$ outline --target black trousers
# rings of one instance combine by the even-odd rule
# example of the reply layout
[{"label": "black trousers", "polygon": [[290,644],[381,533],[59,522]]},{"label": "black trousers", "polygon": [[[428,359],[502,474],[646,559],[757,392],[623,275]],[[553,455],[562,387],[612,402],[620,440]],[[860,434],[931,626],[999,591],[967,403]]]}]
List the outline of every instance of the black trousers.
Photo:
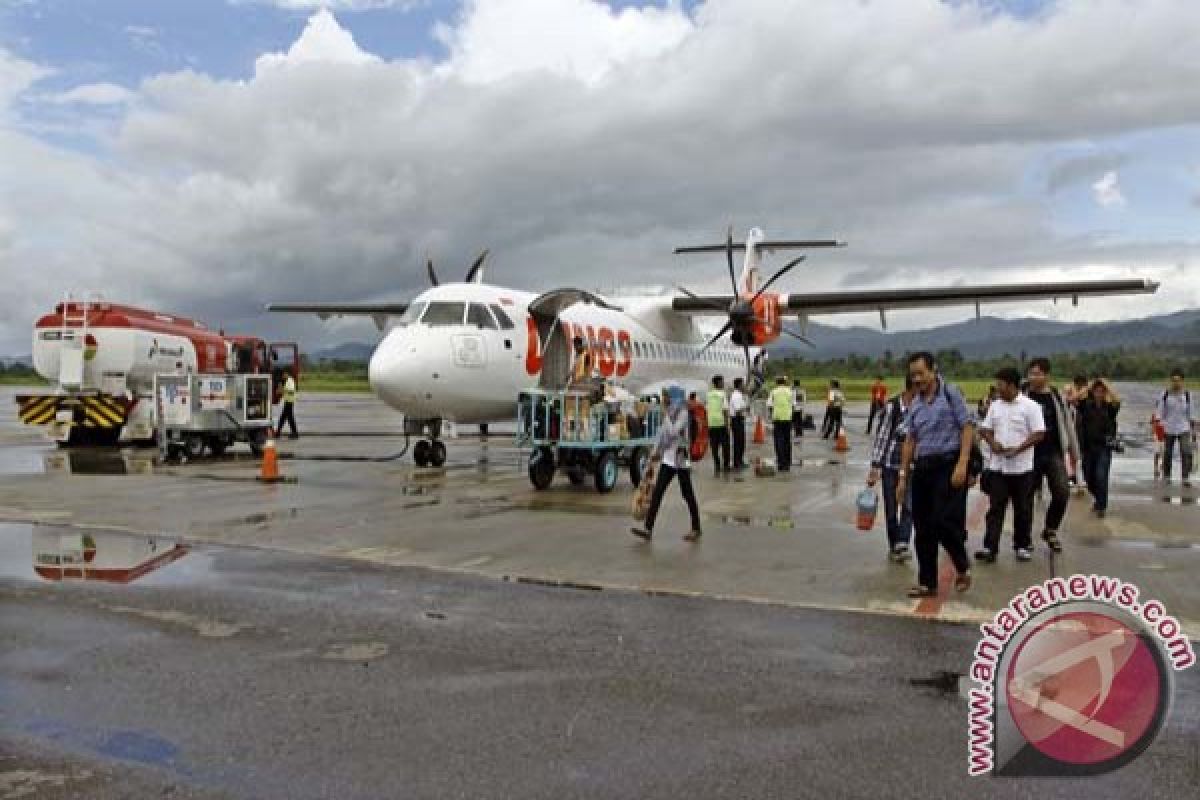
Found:
[{"label": "black trousers", "polygon": [[1043,479],[1045,479],[1051,498],[1046,511],[1045,529],[1057,532],[1065,516],[1070,497],[1070,488],[1064,459],[1062,453],[1054,452],[1041,458],[1036,457],[1033,476],[1034,491],[1041,487]]},{"label": "black trousers", "polygon": [[728,428],[723,426],[709,428],[709,437],[715,471],[729,470],[731,465],[729,433]]},{"label": "black trousers", "polygon": [[918,581],[920,585],[932,589],[937,589],[939,547],[944,548],[960,574],[970,569],[963,534],[966,523],[967,485],[957,489],[950,484],[957,459],[957,453],[942,457],[920,458],[912,476],[912,508],[915,533],[915,548],[918,564]]},{"label": "black trousers", "polygon": [[843,419],[843,408],[827,408],[824,426],[822,433],[822,438],[828,438],[837,434],[838,430],[842,427]]},{"label": "black trousers", "polygon": [[1013,507],[1014,528],[1013,545],[1015,549],[1032,547],[1034,476],[1033,471],[1019,474],[1005,474],[994,471],[989,473],[987,490],[990,504],[986,517],[985,549],[994,553],[998,551],[1005,516],[1010,500]]},{"label": "black trousers", "polygon": [[792,454],[791,425],[791,420],[773,420],[773,437],[776,460],[778,469],[782,471],[790,471]]},{"label": "black trousers", "polygon": [[734,468],[741,468],[745,466],[746,426],[746,419],[744,414],[734,414],[731,420],[732,445],[733,453],[732,459]]},{"label": "black trousers", "polygon": [[701,530],[700,518],[691,477],[690,469],[678,469],[663,463],[659,468],[645,522],[646,529],[652,531],[665,493],[673,479],[678,476],[682,493],[691,517],[691,530],[696,531]]},{"label": "black trousers", "polygon": [[284,402],[278,425],[276,427],[276,435],[282,435],[283,427],[285,422],[289,425],[292,436],[298,436],[298,432],[295,420],[294,413],[293,403],[289,402]]}]

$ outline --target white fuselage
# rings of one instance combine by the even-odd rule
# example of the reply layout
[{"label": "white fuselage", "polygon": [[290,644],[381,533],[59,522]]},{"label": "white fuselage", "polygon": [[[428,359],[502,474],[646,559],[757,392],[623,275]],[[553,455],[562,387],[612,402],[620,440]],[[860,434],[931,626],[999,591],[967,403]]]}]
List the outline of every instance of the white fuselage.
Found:
[{"label": "white fuselage", "polygon": [[[513,419],[519,391],[539,386],[543,343],[528,309],[538,295],[484,284],[446,284],[421,293],[380,343],[370,360],[369,377],[373,391],[387,404],[413,419],[444,419],[471,424]],[[571,337],[581,336],[590,343],[594,365],[605,378],[639,395],[669,383],[702,392],[714,375],[724,375],[729,383],[747,373],[744,351],[724,338],[697,358],[708,337],[690,318],[672,312],[670,298],[648,298],[617,300],[622,311],[581,302],[562,311],[557,320]]]}]

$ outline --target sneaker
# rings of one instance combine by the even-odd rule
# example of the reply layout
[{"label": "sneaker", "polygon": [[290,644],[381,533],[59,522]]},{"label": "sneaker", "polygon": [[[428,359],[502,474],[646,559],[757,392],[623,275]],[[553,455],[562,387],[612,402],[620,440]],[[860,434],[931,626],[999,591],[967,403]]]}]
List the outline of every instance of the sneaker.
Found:
[{"label": "sneaker", "polygon": [[1049,529],[1043,531],[1042,536],[1043,539],[1051,550],[1056,553],[1061,553],[1063,548],[1056,531],[1048,530]]},{"label": "sneaker", "polygon": [[1016,560],[1020,562],[1027,562],[1031,560],[1033,556],[1032,551],[1028,548],[1017,548],[1015,551]]},{"label": "sneaker", "polygon": [[699,540],[702,535],[702,531],[698,530],[693,530],[683,537],[684,542],[695,542]]},{"label": "sneaker", "polygon": [[652,537],[652,532],[649,528],[633,527],[630,532],[634,535],[644,540],[649,541]]},{"label": "sneaker", "polygon": [[909,559],[911,554],[908,545],[902,543],[896,545],[891,551],[891,559],[897,563],[901,563],[905,562]]},{"label": "sneaker", "polygon": [[995,551],[987,549],[982,549],[977,551],[974,555],[975,561],[986,563],[994,563],[997,558],[997,554]]}]

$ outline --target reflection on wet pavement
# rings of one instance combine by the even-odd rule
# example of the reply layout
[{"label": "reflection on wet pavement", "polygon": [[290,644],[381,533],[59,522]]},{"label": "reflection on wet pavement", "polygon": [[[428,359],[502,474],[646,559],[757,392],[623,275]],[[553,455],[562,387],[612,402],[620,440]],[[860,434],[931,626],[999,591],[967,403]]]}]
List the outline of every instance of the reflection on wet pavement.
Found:
[{"label": "reflection on wet pavement", "polygon": [[60,582],[81,580],[123,584],[132,583],[183,558],[190,549],[175,538],[154,537],[95,530],[85,530],[49,525],[0,524],[0,578]]}]

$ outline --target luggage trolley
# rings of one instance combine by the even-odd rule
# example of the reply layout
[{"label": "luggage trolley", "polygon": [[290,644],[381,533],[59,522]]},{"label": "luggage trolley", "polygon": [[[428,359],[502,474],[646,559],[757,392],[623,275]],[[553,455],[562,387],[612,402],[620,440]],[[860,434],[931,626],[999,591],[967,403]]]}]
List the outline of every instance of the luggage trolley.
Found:
[{"label": "luggage trolley", "polygon": [[518,398],[517,430],[516,443],[519,449],[529,449],[528,472],[531,483],[540,490],[550,487],[557,469],[563,469],[572,485],[582,485],[589,473],[593,476],[595,488],[602,493],[610,492],[616,486],[620,465],[627,465],[633,486],[637,487],[646,471],[650,453],[658,434],[661,421],[661,408],[643,401],[636,402],[630,414],[628,407],[623,411],[619,402],[597,399],[595,393],[578,390],[535,390],[523,391]]}]

